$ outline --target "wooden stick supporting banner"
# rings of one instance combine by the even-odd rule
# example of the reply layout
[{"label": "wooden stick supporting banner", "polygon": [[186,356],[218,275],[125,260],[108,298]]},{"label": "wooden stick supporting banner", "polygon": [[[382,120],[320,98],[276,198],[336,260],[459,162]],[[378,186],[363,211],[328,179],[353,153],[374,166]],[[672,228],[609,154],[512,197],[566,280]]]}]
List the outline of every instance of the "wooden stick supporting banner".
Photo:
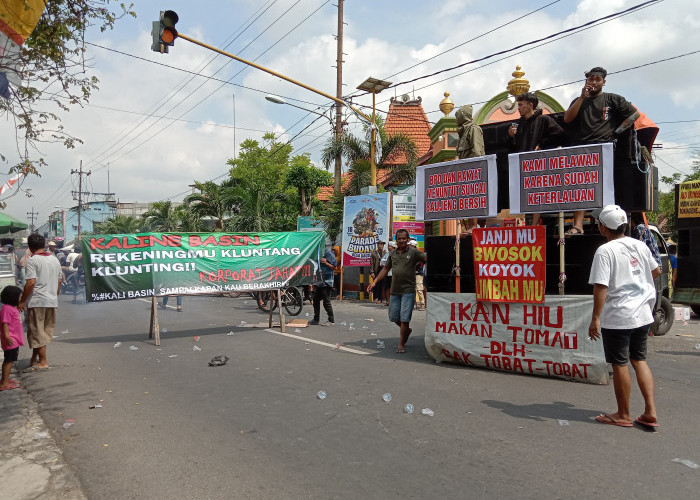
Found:
[{"label": "wooden stick supporting banner", "polygon": [[342,301],[343,299],[343,279],[344,269],[341,263],[340,272],[340,277],[339,296],[339,301]]},{"label": "wooden stick supporting banner", "polygon": [[285,320],[285,315],[284,315],[282,299],[281,291],[282,290],[278,289],[276,291],[277,295],[279,312],[280,318],[280,331],[283,333],[287,332],[286,331]]},{"label": "wooden stick supporting banner", "polygon": [[160,332],[158,316],[158,307],[157,298],[153,295],[151,305],[151,316],[149,332],[149,339],[154,337],[153,336],[155,332],[155,345],[160,347]]},{"label": "wooden stick supporting banner", "polygon": [[564,295],[565,291],[565,286],[564,282],[566,278],[565,271],[565,247],[564,224],[564,216],[563,212],[559,212],[559,222],[558,226],[559,238],[559,255],[560,259],[559,268],[560,273],[559,276],[559,282],[558,286],[559,290],[559,295]]},{"label": "wooden stick supporting banner", "polygon": [[272,328],[273,322],[272,318],[273,314],[274,292],[275,291],[269,291],[268,294],[269,304],[268,302],[269,314],[269,323],[268,328]]},{"label": "wooden stick supporting banner", "polygon": [[460,243],[461,227],[462,223],[461,219],[458,219],[457,222],[456,239],[455,246],[455,259],[456,281],[456,286],[455,293],[461,293],[461,276],[460,259],[460,255],[461,241]]}]

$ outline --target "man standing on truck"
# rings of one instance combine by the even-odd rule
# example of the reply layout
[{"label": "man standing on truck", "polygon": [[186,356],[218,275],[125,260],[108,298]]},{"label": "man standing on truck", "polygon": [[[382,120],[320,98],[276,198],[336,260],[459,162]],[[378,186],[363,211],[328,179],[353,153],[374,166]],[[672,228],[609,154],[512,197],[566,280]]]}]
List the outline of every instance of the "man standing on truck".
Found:
[{"label": "man standing on truck", "polygon": [[[514,139],[516,152],[524,152],[551,148],[561,145],[564,137],[564,129],[550,116],[544,115],[541,109],[536,109],[540,101],[534,92],[527,92],[517,96],[516,101],[521,118],[508,129],[509,136]],[[539,225],[541,213],[533,213],[532,225]]]},{"label": "man standing on truck", "polygon": [[599,231],[608,240],[595,253],[588,283],[594,285],[594,302],[591,322],[589,328],[589,337],[595,341],[602,335],[606,361],[612,365],[614,390],[617,403],[617,412],[608,414],[601,414],[596,417],[597,421],[605,424],[627,427],[633,427],[629,406],[631,381],[628,365],[630,361],[635,371],[637,382],[645,402],[645,412],[634,421],[648,428],[658,427],[654,395],[654,381],[646,360],[647,342],[650,325],[654,322],[653,309],[656,298],[654,280],[662,273],[646,245],[638,240],[625,236],[627,221],[626,213],[617,205],[608,205],[601,210],[597,217]]},{"label": "man standing on truck", "polygon": [[[607,71],[601,67],[595,67],[585,73],[586,80],[580,96],[571,103],[563,118],[572,145],[596,144],[610,142],[614,142],[616,136],[631,126],[640,115],[639,111],[623,97],[619,95],[602,91],[606,81]],[[566,232],[567,236],[583,234],[583,222],[585,211],[581,210],[574,212],[573,226]]]}]

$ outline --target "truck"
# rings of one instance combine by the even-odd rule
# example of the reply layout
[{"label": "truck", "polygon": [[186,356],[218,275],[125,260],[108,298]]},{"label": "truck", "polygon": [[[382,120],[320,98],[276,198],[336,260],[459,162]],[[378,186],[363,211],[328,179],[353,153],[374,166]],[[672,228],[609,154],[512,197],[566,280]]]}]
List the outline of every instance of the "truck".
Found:
[{"label": "truck", "polygon": [[[658,170],[649,162],[642,168],[639,157],[634,154],[642,147],[651,152],[658,128],[650,130],[628,131],[627,136],[619,138],[615,148],[614,171],[615,201],[626,211],[650,211],[658,207]],[[566,271],[565,294],[592,295],[592,286],[587,284],[595,250],[607,240],[599,233],[594,218],[588,217],[584,224],[584,234],[565,239],[565,265]],[[430,255],[439,255],[440,259],[430,259],[425,280],[428,292],[454,292],[456,280],[455,236],[431,236],[432,226],[426,225],[426,252]],[[481,125],[487,155],[496,154],[498,178],[498,211],[509,208],[508,153],[512,152],[510,139],[507,132],[511,122],[498,122]],[[666,242],[656,227],[649,226],[657,241],[661,258],[662,276],[656,280],[657,298],[654,313],[655,321],[650,330],[656,335],[664,335],[671,329],[674,319],[670,283],[671,271]],[[556,295],[559,291],[559,256],[556,214],[543,214],[542,220],[547,232],[545,294]],[[459,247],[460,252],[461,292],[474,294],[475,288],[471,236],[462,236]],[[700,254],[694,265],[697,287],[695,296],[700,306]],[[550,116],[561,123],[564,113],[555,113]],[[699,233],[694,237],[700,242],[700,225],[696,224]]]},{"label": "truck", "polygon": [[679,304],[690,306],[694,314],[700,315],[700,180],[682,182],[675,185],[676,211],[677,218],[676,223],[678,235],[677,255],[678,259],[677,277],[673,293],[673,302]]}]

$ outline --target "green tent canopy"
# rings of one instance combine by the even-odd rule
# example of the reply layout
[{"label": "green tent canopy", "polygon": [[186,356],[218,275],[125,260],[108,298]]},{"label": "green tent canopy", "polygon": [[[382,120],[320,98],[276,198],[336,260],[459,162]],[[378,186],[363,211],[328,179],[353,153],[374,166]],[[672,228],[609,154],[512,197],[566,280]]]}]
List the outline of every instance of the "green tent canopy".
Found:
[{"label": "green tent canopy", "polygon": [[10,232],[12,233],[23,230],[28,228],[28,224],[19,220],[12,216],[4,213],[0,213],[0,233],[6,233]]}]

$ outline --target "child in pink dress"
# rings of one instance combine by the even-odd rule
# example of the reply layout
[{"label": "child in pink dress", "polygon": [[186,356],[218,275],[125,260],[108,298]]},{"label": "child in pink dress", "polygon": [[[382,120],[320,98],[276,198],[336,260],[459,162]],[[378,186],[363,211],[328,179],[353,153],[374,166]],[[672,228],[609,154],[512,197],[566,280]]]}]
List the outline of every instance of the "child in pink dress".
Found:
[{"label": "child in pink dress", "polygon": [[19,312],[17,307],[22,293],[21,289],[15,286],[6,286],[0,294],[0,300],[3,304],[0,310],[0,341],[4,354],[4,360],[2,366],[2,377],[0,380],[0,391],[15,389],[19,387],[19,383],[15,380],[9,379],[13,362],[17,361],[20,346],[24,345],[24,334]]}]

